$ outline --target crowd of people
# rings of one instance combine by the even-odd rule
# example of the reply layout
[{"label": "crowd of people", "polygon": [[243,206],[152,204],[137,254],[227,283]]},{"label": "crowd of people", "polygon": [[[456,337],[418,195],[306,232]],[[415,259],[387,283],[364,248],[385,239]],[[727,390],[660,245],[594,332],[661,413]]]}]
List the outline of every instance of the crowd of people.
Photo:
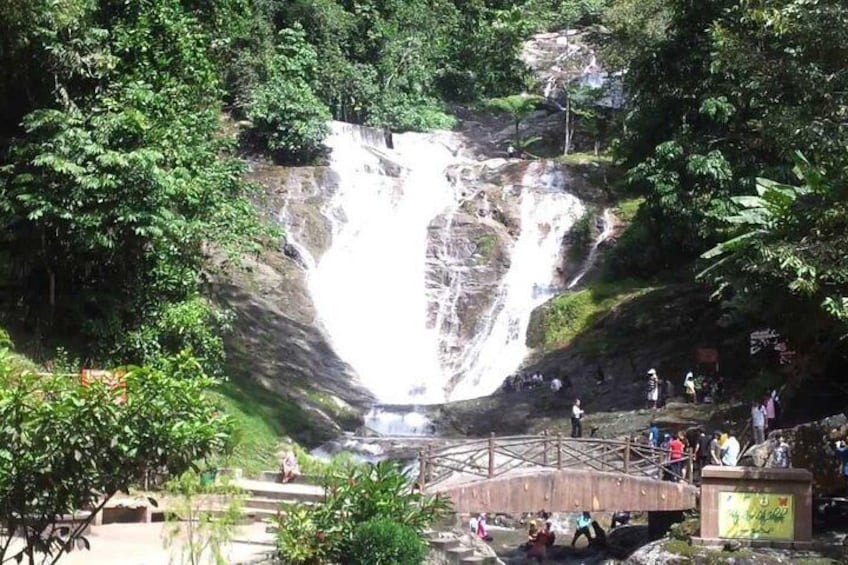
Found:
[{"label": "crowd of people", "polygon": [[[530,373],[522,372],[518,372],[506,378],[503,387],[505,392],[515,392],[538,389],[545,387],[548,379],[541,372]],[[550,380],[549,388],[554,392],[559,392],[563,387],[562,379],[555,377]]]},{"label": "crowd of people", "polygon": [[[725,389],[723,376],[717,375],[696,375],[690,370],[684,377],[682,385],[683,395],[687,403],[714,403],[719,401],[723,396]],[[655,368],[650,368],[647,373],[647,398],[648,406],[655,409],[664,406],[669,400],[675,396],[676,388],[670,379],[661,379]]]}]

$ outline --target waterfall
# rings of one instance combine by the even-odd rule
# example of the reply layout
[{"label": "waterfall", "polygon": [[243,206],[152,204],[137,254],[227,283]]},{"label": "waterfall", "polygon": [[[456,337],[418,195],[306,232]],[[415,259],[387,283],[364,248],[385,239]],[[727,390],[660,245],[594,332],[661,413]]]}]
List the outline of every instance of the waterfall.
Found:
[{"label": "waterfall", "polygon": [[561,290],[555,282],[555,268],[561,257],[563,236],[585,211],[583,204],[574,196],[563,191],[564,179],[559,169],[548,169],[545,162],[534,162],[528,168],[522,183],[524,190],[520,192],[521,232],[512,249],[512,262],[500,288],[496,301],[483,326],[467,349],[458,372],[459,377],[451,395],[453,400],[477,397],[483,391],[490,394],[501,385],[505,377],[521,364],[528,351],[525,342],[525,335],[532,311]]},{"label": "waterfall", "polygon": [[[424,404],[491,394],[526,357],[525,334],[532,310],[561,289],[555,272],[562,259],[562,237],[584,212],[581,200],[566,192],[566,181],[558,164],[542,161],[530,163],[519,176],[495,180],[498,201],[515,212],[517,227],[508,234],[504,225],[472,215],[464,208],[474,191],[468,186],[511,165],[505,160],[478,162],[465,152],[461,135],[449,132],[395,134],[390,149],[381,131],[335,122],[326,144],[331,148],[330,167],[339,183],[322,212],[333,226],[330,247],[309,266],[308,286],[320,321],[339,356],[352,366],[363,384],[385,404]],[[471,321],[458,314],[468,298],[475,274],[490,267],[480,262],[479,245],[457,237],[459,230],[471,224],[485,227],[506,241],[507,258],[491,291],[485,293],[487,308]],[[375,414],[373,419],[385,428],[418,428],[419,422],[391,421],[387,414]],[[447,174],[461,168],[467,175]]]},{"label": "waterfall", "polygon": [[601,244],[611,238],[614,232],[614,215],[611,209],[608,208],[603,210],[601,217],[601,228],[600,232],[594,241],[583,266],[566,287],[570,290],[577,286],[583,278],[595,264],[597,259],[597,255]]}]

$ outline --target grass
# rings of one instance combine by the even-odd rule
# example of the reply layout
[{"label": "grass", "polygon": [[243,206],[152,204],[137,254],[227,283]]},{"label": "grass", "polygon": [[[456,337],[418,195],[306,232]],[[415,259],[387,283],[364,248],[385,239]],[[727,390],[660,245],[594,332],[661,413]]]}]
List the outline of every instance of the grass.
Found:
[{"label": "grass", "polygon": [[697,546],[692,546],[686,541],[675,539],[669,539],[663,544],[666,551],[678,555],[695,563],[700,563],[704,565],[718,565],[733,562],[742,559],[749,559],[754,556],[753,552],[746,549],[742,549],[732,552],[728,552]]},{"label": "grass", "polygon": [[628,300],[653,290],[643,282],[631,280],[595,283],[583,290],[559,295],[550,302],[543,313],[540,325],[542,332],[540,345],[546,348],[551,348],[565,345],[588,328],[601,316]]},{"label": "grass", "polygon": [[603,153],[596,155],[592,152],[574,152],[567,155],[561,155],[555,158],[557,161],[568,165],[578,165],[582,166],[589,165],[593,166],[610,165],[612,164],[612,159],[609,154]]},{"label": "grass", "polygon": [[263,470],[273,470],[279,467],[279,453],[283,445],[292,441],[287,438],[287,430],[298,430],[309,426],[309,416],[294,402],[273,394],[257,385],[241,382],[237,385],[227,381],[215,393],[224,411],[235,420],[234,451],[229,457],[216,463],[222,466],[241,467],[247,475],[252,476]]},{"label": "grass", "polygon": [[490,259],[495,250],[497,242],[497,238],[495,235],[487,234],[479,237],[477,241],[477,250],[480,255],[482,261],[487,261]]},{"label": "grass", "polygon": [[636,197],[634,198],[628,198],[620,200],[617,204],[616,209],[616,214],[622,223],[627,224],[631,224],[644,200],[642,197]]}]

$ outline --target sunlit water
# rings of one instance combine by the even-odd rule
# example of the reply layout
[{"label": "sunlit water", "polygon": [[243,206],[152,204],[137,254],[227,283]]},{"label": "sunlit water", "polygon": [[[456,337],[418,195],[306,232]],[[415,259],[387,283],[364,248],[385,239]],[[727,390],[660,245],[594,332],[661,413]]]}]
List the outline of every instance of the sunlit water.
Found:
[{"label": "sunlit water", "polygon": [[[565,286],[555,275],[563,254],[562,238],[585,210],[580,200],[566,191],[566,182],[557,165],[543,161],[531,163],[517,184],[503,186],[504,198],[520,209],[520,230],[510,252],[510,267],[497,289],[489,311],[483,313],[468,343],[428,313],[437,310],[441,318],[455,316],[455,306],[462,298],[467,266],[451,271],[441,290],[428,289],[427,251],[433,221],[441,217],[449,222],[466,195],[461,181],[450,182],[445,172],[454,164],[483,168],[462,152],[462,137],[451,132],[394,135],[394,149],[387,148],[380,131],[334,122],[328,144],[332,149],[330,165],[341,181],[324,213],[333,224],[331,247],[309,267],[308,285],[321,322],[338,354],[353,367],[362,382],[384,404],[423,404],[483,396],[496,390],[507,376],[516,370],[526,355],[525,336],[532,310]],[[377,425],[415,427],[402,419],[392,424],[375,420]]]}]

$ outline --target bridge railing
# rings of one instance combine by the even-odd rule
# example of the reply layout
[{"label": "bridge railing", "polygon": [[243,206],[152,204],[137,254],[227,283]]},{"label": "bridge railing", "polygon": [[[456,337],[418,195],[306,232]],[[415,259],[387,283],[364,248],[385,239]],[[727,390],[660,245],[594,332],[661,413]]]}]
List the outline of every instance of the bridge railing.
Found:
[{"label": "bridge railing", "polygon": [[692,482],[693,470],[693,459],[691,454],[686,454],[678,466],[671,466],[670,451],[626,440],[616,440],[589,438],[571,438],[559,435],[549,435],[494,437],[472,440],[434,450],[431,445],[420,452],[418,483],[422,489],[442,482],[452,477],[492,479],[517,470],[538,468],[577,469],[624,474],[637,477]]}]

